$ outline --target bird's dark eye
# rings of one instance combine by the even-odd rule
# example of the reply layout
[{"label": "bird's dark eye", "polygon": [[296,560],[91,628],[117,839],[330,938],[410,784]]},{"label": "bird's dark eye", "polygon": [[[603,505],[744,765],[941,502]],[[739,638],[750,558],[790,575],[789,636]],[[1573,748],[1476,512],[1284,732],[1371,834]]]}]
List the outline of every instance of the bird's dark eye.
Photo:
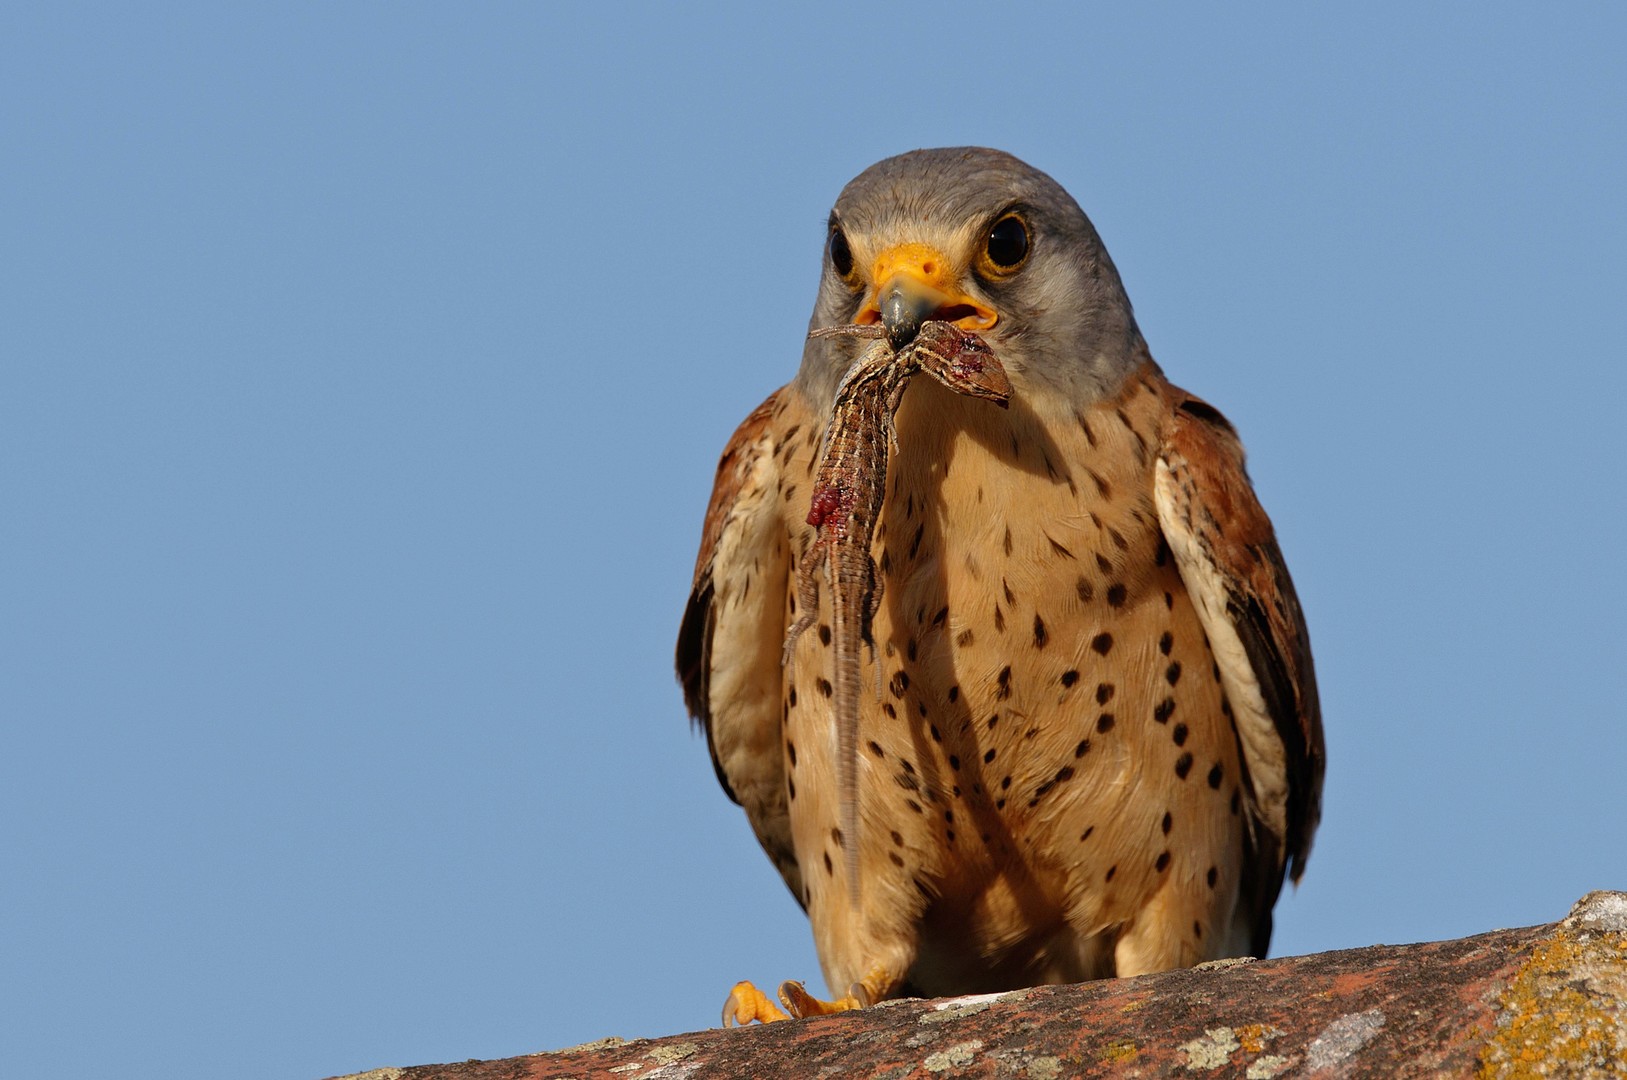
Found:
[{"label": "bird's dark eye", "polygon": [[828,241],[828,249],[832,267],[841,278],[846,279],[852,274],[854,267],[853,256],[846,237],[840,228],[832,228]]},{"label": "bird's dark eye", "polygon": [[1014,214],[1009,214],[995,223],[989,231],[986,247],[988,261],[1001,270],[1013,270],[1023,262],[1029,250],[1029,236],[1024,222]]}]

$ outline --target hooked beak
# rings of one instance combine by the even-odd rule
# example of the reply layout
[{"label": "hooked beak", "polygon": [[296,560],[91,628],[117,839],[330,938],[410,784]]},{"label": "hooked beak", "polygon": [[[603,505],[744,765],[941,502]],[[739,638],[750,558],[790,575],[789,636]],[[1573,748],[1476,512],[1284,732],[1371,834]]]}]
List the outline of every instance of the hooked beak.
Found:
[{"label": "hooked beak", "polygon": [[855,320],[860,324],[880,323],[895,351],[913,342],[923,323],[929,320],[949,322],[974,333],[990,329],[998,319],[997,312],[967,295],[943,255],[927,245],[911,242],[888,249],[876,259],[870,279],[877,283]]}]

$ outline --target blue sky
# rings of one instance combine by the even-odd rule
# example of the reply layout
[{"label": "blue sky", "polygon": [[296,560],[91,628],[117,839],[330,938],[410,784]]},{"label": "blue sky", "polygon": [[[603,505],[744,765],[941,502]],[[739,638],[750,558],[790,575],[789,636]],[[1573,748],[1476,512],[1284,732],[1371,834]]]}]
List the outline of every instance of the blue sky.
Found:
[{"label": "blue sky", "polygon": [[1009,149],[1057,177],[1091,214],[1121,269],[1152,349],[1173,379],[1224,408],[1242,432],[1311,620],[1331,759],[1323,827],[1303,885],[1279,904],[1276,954],[1435,938],[1556,919],[1588,888],[1627,887],[1622,434],[1627,158],[1623,16],[1608,8],[1366,4],[1357,10],[1017,7],[648,8],[360,4],[103,6],[14,4],[0,18],[0,957],[0,1072],[76,1076],[116,1060],[129,1075],[315,1077],[378,1066],[513,1055],[602,1037],[658,1035],[710,1025],[735,979],[819,978],[806,924],[689,733],[669,663],[715,459],[735,422],[793,372],[817,279],[823,220],[842,183],[876,159],[917,146],[983,144]]}]

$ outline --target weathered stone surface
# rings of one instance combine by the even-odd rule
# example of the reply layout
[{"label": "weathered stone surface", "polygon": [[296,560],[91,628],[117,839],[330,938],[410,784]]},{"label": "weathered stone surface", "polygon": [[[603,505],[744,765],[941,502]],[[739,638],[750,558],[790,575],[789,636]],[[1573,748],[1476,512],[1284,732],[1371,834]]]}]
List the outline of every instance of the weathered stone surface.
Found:
[{"label": "weathered stone surface", "polygon": [[1227,962],[1140,978],[1038,988],[985,997],[895,1002],[840,1016],[628,1042],[617,1040],[519,1058],[374,1071],[368,1080],[539,1080],[571,1077],[640,1080],[722,1077],[995,1077],[1046,1080],[1067,1077],[1384,1077],[1627,1077],[1627,893],[1589,893],[1561,924],[1488,933],[1454,941],[1368,948],[1265,961]]}]

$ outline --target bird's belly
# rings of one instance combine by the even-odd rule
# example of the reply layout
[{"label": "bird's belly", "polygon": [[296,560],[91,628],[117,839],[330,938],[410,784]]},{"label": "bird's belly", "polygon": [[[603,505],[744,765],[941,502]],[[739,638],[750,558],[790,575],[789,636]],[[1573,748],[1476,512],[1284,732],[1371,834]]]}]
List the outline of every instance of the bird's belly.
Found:
[{"label": "bird's belly", "polygon": [[964,993],[1112,974],[1112,941],[1156,897],[1175,898],[1193,962],[1215,954],[1228,934],[1241,858],[1237,741],[1203,631],[1158,528],[1147,475],[1126,452],[1095,461],[1083,446],[1052,447],[1053,467],[1019,468],[985,441],[925,457],[904,451],[893,474],[874,550],[883,590],[859,708],[860,837],[850,840],[836,830],[834,719],[827,694],[831,651],[826,632],[805,635],[792,659],[793,684],[819,688],[787,711],[786,732],[800,752],[791,776],[817,793],[793,798],[789,810],[816,931],[834,940],[869,932],[851,919],[839,880],[843,844],[858,842],[863,913],[910,911],[918,949],[909,984],[926,993]]}]

